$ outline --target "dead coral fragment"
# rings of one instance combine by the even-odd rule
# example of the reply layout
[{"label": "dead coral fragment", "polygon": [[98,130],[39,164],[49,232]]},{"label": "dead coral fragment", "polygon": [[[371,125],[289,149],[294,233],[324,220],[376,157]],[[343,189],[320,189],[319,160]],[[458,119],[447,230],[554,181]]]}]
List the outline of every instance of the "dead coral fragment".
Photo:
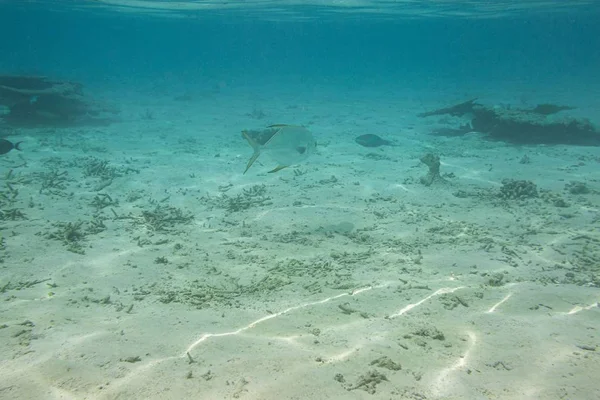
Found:
[{"label": "dead coral fragment", "polygon": [[388,381],[387,377],[383,374],[376,370],[366,372],[368,373],[360,376],[356,384],[347,390],[352,390],[361,389],[365,391],[370,394],[376,394],[376,386],[380,383],[384,381]]},{"label": "dead coral fragment", "polygon": [[393,361],[388,357],[387,356],[383,356],[373,361],[369,365],[374,365],[381,368],[385,368],[389,370],[396,371],[398,371],[402,369],[401,365],[400,364]]},{"label": "dead coral fragment", "polygon": [[575,195],[588,194],[592,191],[587,187],[586,183],[582,182],[573,181],[565,185],[565,190],[568,190],[569,193]]},{"label": "dead coral fragment", "polygon": [[16,208],[10,208],[8,209],[0,209],[0,220],[9,220],[13,221],[20,220],[24,220],[28,219],[24,213],[18,209]]},{"label": "dead coral fragment", "polygon": [[420,158],[421,162],[428,166],[429,169],[428,174],[420,178],[420,181],[423,185],[428,186],[432,185],[434,183],[439,183],[444,184],[448,182],[440,176],[440,157],[431,153],[429,153]]},{"label": "dead coral fragment", "polygon": [[90,204],[93,207],[98,211],[102,210],[104,208],[111,206],[117,206],[118,204],[118,200],[113,198],[109,195],[105,193],[98,193],[93,199]]},{"label": "dead coral fragment", "polygon": [[445,340],[445,336],[440,330],[433,326],[426,326],[428,327],[423,327],[418,329],[413,332],[413,334],[418,336],[431,338],[435,340],[439,340],[441,341]]},{"label": "dead coral fragment", "polygon": [[87,178],[88,177],[98,177],[104,179],[111,180],[117,177],[122,176],[115,167],[109,165],[109,161],[105,160],[98,159],[94,157],[89,157],[91,158],[86,159],[82,166],[83,168],[83,176]]},{"label": "dead coral fragment", "polygon": [[45,234],[46,238],[61,241],[68,251],[79,254],[86,254],[82,244],[87,234],[82,230],[83,226],[83,221],[78,221],[76,222],[58,222],[53,225],[57,228],[55,231]]},{"label": "dead coral fragment", "polygon": [[48,171],[40,172],[34,174],[35,178],[42,184],[38,193],[43,194],[64,195],[64,190],[66,190],[66,186],[68,181],[68,173],[66,170],[60,172],[56,169],[52,169]]},{"label": "dead coral fragment", "polygon": [[234,212],[244,211],[253,207],[258,207],[272,204],[271,198],[266,195],[267,190],[265,184],[261,185],[255,185],[247,189],[243,189],[242,193],[232,197],[225,194],[215,197],[206,196],[201,198],[203,202],[210,206],[218,208],[222,208],[231,213]]},{"label": "dead coral fragment", "polygon": [[500,190],[499,197],[505,200],[522,200],[532,198],[537,198],[538,196],[537,186],[533,182],[529,181],[521,180],[505,179],[501,181],[503,185]]},{"label": "dead coral fragment", "polygon": [[177,225],[190,223],[193,219],[193,214],[187,214],[181,209],[169,206],[158,205],[154,210],[146,210],[142,211],[141,215],[136,217],[125,217],[133,220],[133,224],[147,229],[148,231],[155,232],[167,232],[173,229]]}]

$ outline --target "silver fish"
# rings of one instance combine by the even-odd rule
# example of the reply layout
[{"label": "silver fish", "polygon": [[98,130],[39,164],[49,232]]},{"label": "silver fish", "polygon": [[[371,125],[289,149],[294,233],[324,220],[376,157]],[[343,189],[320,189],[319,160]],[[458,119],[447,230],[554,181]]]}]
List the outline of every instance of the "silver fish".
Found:
[{"label": "silver fish", "polygon": [[309,155],[313,153],[316,147],[316,143],[310,131],[302,126],[279,124],[268,126],[266,130],[260,131],[242,131],[242,136],[246,139],[253,149],[254,153],[248,162],[244,174],[245,174],[261,153],[268,153],[269,157],[278,163],[277,167],[268,173],[273,173],[290,166],[298,163],[306,159]]}]

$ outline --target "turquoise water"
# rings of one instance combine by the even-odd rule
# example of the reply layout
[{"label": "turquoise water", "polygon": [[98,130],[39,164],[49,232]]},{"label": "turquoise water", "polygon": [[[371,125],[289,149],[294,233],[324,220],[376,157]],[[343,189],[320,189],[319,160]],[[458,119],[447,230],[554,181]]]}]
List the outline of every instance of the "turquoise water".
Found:
[{"label": "turquoise water", "polygon": [[597,81],[600,56],[598,50],[598,6],[591,2],[566,7],[563,2],[554,6],[544,4],[528,10],[525,2],[501,2],[487,10],[473,2],[427,2],[425,6],[400,2],[395,6],[382,1],[381,15],[377,13],[378,2],[356,7],[277,6],[277,2],[245,9],[243,3],[228,3],[227,8],[203,11],[201,3],[190,2],[190,12],[162,11],[151,8],[154,3],[169,9],[169,2],[141,2],[149,7],[109,5],[111,2],[76,2],[59,2],[54,7],[44,6],[47,2],[33,2],[18,6],[10,2],[2,2],[2,69],[6,71],[63,75],[92,82],[114,81],[124,77],[141,82],[168,77],[190,84],[208,84],[212,80],[228,78],[260,83],[287,80],[297,83],[329,83],[343,85],[397,85],[420,88],[439,85],[471,83],[489,87],[500,80],[536,84],[568,84]]},{"label": "turquoise water", "polygon": [[0,328],[0,399],[600,399],[600,173],[600,3],[596,1],[160,1],[154,0],[0,1]]}]

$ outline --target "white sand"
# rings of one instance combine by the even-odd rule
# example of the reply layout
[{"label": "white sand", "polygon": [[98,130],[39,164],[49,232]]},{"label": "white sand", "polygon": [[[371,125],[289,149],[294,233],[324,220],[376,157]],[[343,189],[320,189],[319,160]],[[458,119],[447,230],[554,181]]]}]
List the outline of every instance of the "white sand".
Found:
[{"label": "white sand", "polygon": [[[0,266],[0,398],[13,399],[509,399],[600,399],[600,317],[598,281],[600,274],[600,154],[597,149],[572,146],[517,146],[484,140],[477,134],[451,138],[427,135],[440,119],[418,119],[415,114],[462,98],[461,94],[427,95],[425,103],[408,93],[402,101],[378,98],[375,93],[330,94],[324,91],[295,97],[293,89],[268,96],[258,89],[243,95],[228,88],[221,93],[195,95],[192,102],[142,98],[124,100],[122,122],[108,127],[56,130],[24,130],[11,139],[25,140],[23,153],[12,152],[0,158],[1,176],[13,168],[13,188],[20,190],[14,205],[29,219],[0,221],[5,243]],[[252,151],[239,134],[241,129],[262,127],[272,123],[307,123],[319,142],[319,152],[299,167],[267,175],[274,165],[261,157],[245,176],[241,174]],[[62,242],[47,235],[60,229],[52,224],[83,221],[84,232],[96,211],[92,204],[100,178],[83,174],[87,161],[69,162],[82,157],[95,157],[122,172],[103,192],[119,202],[97,211],[106,228],[79,241],[85,254],[72,253]],[[503,178],[526,179],[564,199],[570,206],[558,208],[544,198],[504,201],[496,197]],[[153,211],[157,205],[177,207],[194,219],[163,232],[142,218],[142,211]],[[418,159],[429,150],[441,155],[443,173],[454,173],[449,185],[425,187],[418,182],[427,169]],[[265,184],[265,204],[229,213],[218,196],[232,197]],[[371,132],[396,141],[400,146],[367,149],[354,144],[354,136]],[[51,171],[69,171],[64,188],[40,191],[43,178],[35,173]],[[570,181],[584,181],[593,193],[576,196],[563,189]],[[519,103],[517,94],[500,93],[498,101]],[[351,223],[351,234],[333,229],[341,223]],[[260,109],[267,115],[258,121],[247,114]],[[504,277],[497,287],[489,284],[495,273]],[[453,196],[460,189],[471,195],[465,198]],[[147,109],[154,115],[151,121],[141,117]],[[377,160],[366,157],[370,152],[385,158]],[[532,163],[518,163],[525,154]]]}]

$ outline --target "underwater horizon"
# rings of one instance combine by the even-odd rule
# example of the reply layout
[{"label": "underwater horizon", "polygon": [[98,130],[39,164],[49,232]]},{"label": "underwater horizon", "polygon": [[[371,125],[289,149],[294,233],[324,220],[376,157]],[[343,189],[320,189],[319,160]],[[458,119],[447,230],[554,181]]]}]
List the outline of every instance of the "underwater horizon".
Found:
[{"label": "underwater horizon", "polygon": [[347,0],[308,1],[0,0],[0,399],[244,399],[248,400],[317,399],[600,399],[600,75],[600,1]]}]

